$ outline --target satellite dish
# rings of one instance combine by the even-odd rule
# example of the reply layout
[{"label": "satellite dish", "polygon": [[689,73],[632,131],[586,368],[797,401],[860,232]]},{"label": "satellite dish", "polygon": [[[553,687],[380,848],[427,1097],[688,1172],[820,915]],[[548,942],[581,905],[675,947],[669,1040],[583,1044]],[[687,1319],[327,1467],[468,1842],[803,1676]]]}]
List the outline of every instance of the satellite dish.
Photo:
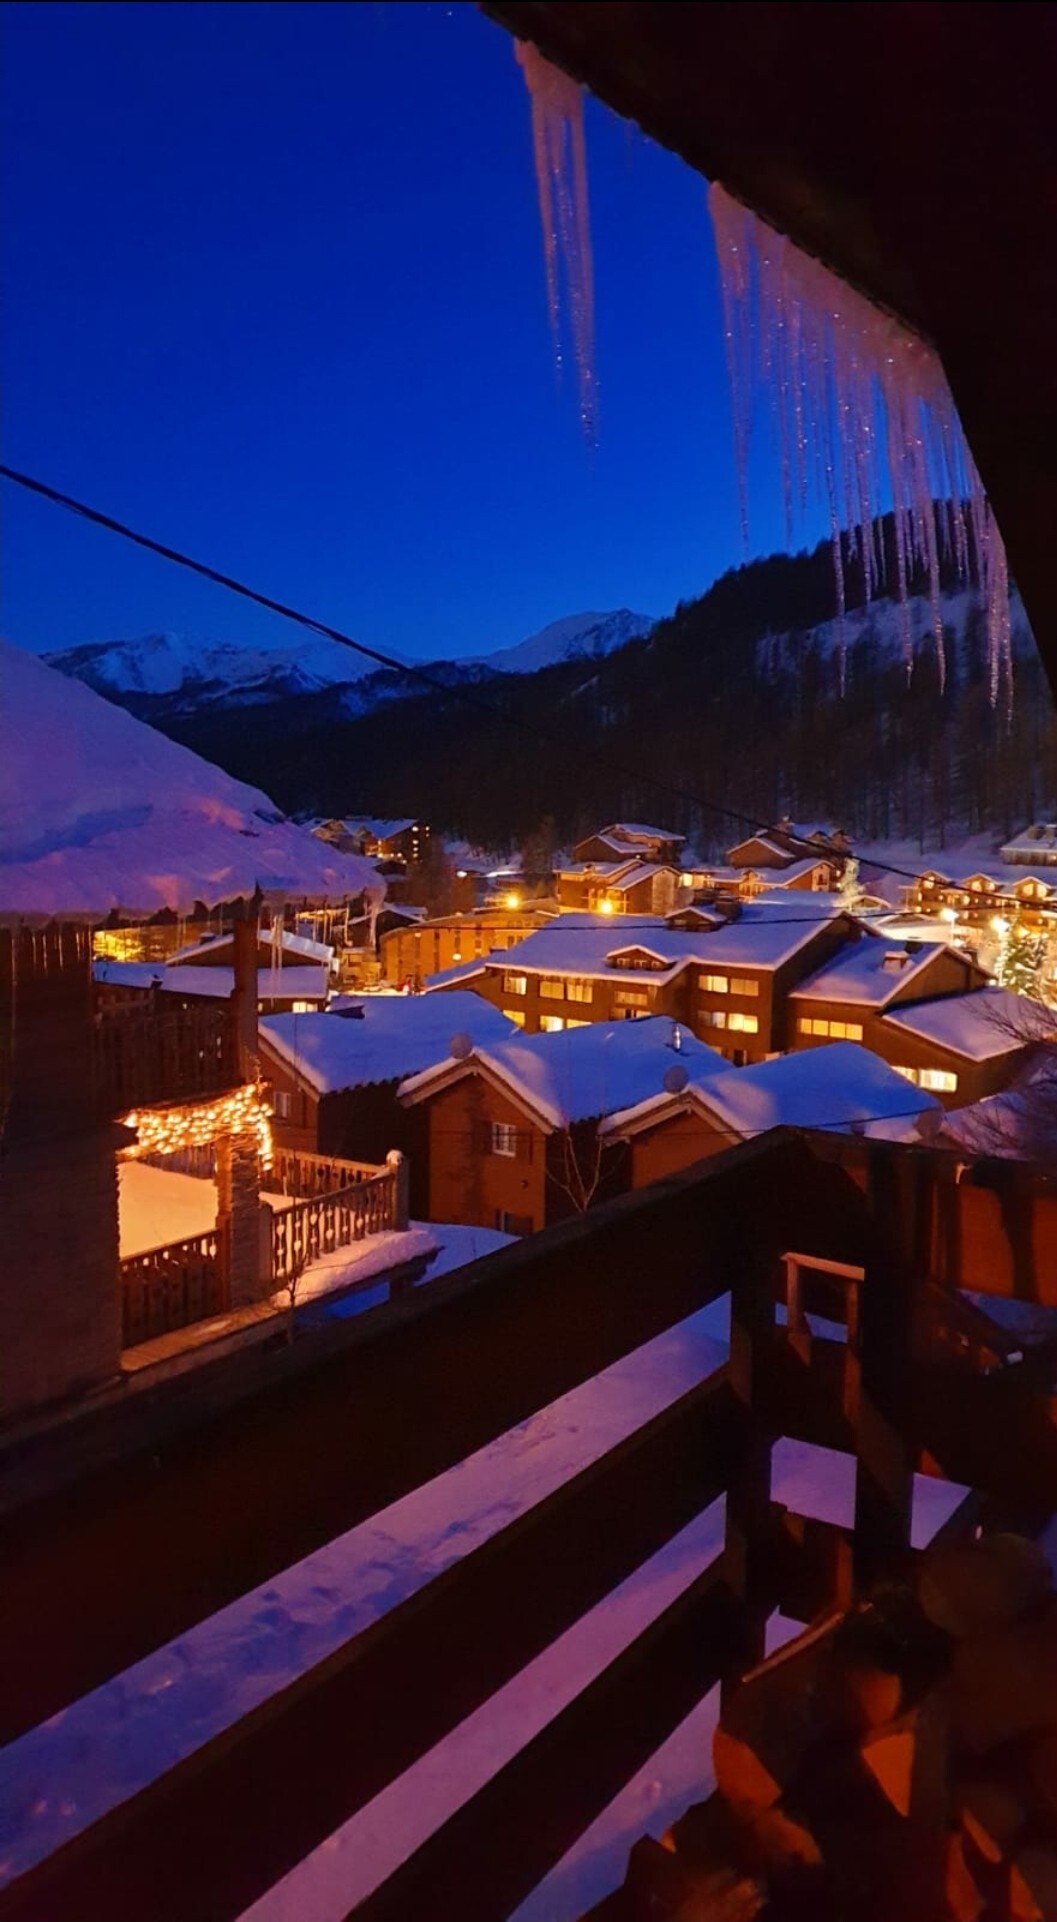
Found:
[{"label": "satellite dish", "polygon": [[687,1070],[684,1066],[674,1065],[665,1071],[663,1078],[663,1088],[668,1094],[676,1095],[682,1092],[689,1083],[689,1075]]},{"label": "satellite dish", "polygon": [[933,1139],[940,1133],[945,1121],[945,1112],[939,1105],[924,1109],[914,1118],[914,1129],[922,1139],[928,1141]]},{"label": "satellite dish", "polygon": [[463,1031],[458,1031],[452,1037],[450,1043],[450,1056],[457,1060],[465,1060],[473,1051],[473,1045],[471,1037]]}]

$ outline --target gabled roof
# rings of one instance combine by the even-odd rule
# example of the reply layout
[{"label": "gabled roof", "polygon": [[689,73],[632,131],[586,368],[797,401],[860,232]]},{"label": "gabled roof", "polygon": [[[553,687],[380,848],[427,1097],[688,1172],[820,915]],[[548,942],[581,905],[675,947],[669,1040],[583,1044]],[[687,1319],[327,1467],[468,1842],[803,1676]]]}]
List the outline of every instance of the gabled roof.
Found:
[{"label": "gabled roof", "polygon": [[914,951],[872,935],[867,935],[843,949],[839,954],[794,989],[790,998],[820,1000],[878,1008],[883,1008],[913,980],[917,979],[938,956],[950,953],[949,943],[941,942],[921,943]]},{"label": "gabled roof", "polygon": [[610,891],[618,893],[624,892],[662,873],[678,875],[680,870],[670,863],[652,863],[636,861],[623,873],[608,884]]},{"label": "gabled roof", "polygon": [[687,838],[668,829],[635,822],[619,822],[610,824],[598,832],[605,837],[611,836],[625,839],[659,841],[676,843],[682,845]]},{"label": "gabled roof", "polygon": [[461,1032],[475,1045],[496,1046],[518,1031],[504,1015],[475,993],[457,992],[426,996],[366,995],[356,1004],[364,1011],[359,1019],[348,1008],[303,1016],[279,1015],[260,1022],[259,1032],[262,1049],[271,1050],[315,1092],[324,1094],[410,1076],[437,1062],[449,1059],[452,1037]]},{"label": "gabled roof", "polygon": [[364,832],[372,838],[381,842],[392,839],[417,825],[415,818],[389,820],[366,817],[353,816],[347,818],[343,825],[350,834]]},{"label": "gabled roof", "polygon": [[[841,919],[841,911],[832,896],[800,895],[773,890],[742,906],[737,918],[712,930],[673,930],[661,916],[630,915],[621,917],[618,928],[611,917],[578,913],[560,914],[501,955],[490,956],[488,966],[538,974],[568,974],[595,979],[664,982],[686,966],[696,964],[767,969],[775,968],[815,937],[822,925]],[[642,945],[668,964],[664,972],[617,971],[608,963],[611,953]]]},{"label": "gabled roof", "polygon": [[885,1022],[969,1060],[981,1061],[1022,1051],[1037,1038],[1024,1028],[1023,997],[993,985],[960,994],[894,1008],[884,1015]]},{"label": "gabled roof", "polygon": [[733,857],[743,849],[753,845],[762,847],[776,856],[780,864],[788,864],[795,858],[788,846],[784,845],[764,831],[752,833],[728,850],[728,861],[733,862]]},{"label": "gabled roof", "polygon": [[262,892],[271,897],[318,901],[343,900],[368,888],[381,900],[385,888],[369,863],[340,853],[282,817],[266,795],[236,780],[89,689],[19,649],[0,643],[0,918],[105,920],[112,912],[141,919],[166,908],[180,914]]},{"label": "gabled roof", "polygon": [[[333,946],[284,930],[281,936],[282,951],[324,965],[330,962],[334,954]],[[179,950],[168,957],[168,965],[182,967],[216,950],[233,945],[233,935],[229,932],[216,935]],[[274,938],[268,928],[262,928],[259,935],[258,950],[271,950]],[[266,961],[259,966],[267,967]]]},{"label": "gabled roof", "polygon": [[[93,964],[93,977],[100,984],[146,989],[156,986],[162,993],[212,999],[230,999],[234,986],[234,969],[223,965],[174,967],[159,963],[134,963],[97,959]],[[311,967],[289,967],[278,970],[259,969],[257,985],[258,1002],[300,1000],[325,1002],[329,991],[329,972],[325,966]]]},{"label": "gabled roof", "polygon": [[838,1042],[782,1056],[719,1078],[693,1078],[681,1093],[657,1093],[639,1105],[610,1116],[605,1132],[630,1136],[682,1114],[695,1112],[742,1140],[781,1126],[841,1131],[851,1128],[890,1137],[915,1133],[915,1119],[925,1112],[943,1112],[932,1096],[915,1087],[868,1050],[854,1043]]},{"label": "gabled roof", "polygon": [[1045,822],[1028,825],[1001,847],[1000,854],[1004,861],[1025,855],[1029,857],[1050,852],[1057,853],[1057,822]]},{"label": "gabled roof", "polygon": [[597,863],[591,862],[579,862],[563,865],[555,870],[559,878],[600,878],[610,882],[639,864],[636,856],[626,857],[618,861]]},{"label": "gabled roof", "polygon": [[469,1075],[481,1075],[505,1092],[548,1132],[603,1115],[663,1090],[664,1077],[672,1068],[682,1068],[699,1077],[723,1076],[737,1072],[714,1050],[666,1017],[651,1017],[633,1022],[597,1023],[559,1033],[520,1036],[502,1045],[476,1049],[464,1059],[450,1058],[405,1081],[398,1092],[401,1100],[413,1106]]}]

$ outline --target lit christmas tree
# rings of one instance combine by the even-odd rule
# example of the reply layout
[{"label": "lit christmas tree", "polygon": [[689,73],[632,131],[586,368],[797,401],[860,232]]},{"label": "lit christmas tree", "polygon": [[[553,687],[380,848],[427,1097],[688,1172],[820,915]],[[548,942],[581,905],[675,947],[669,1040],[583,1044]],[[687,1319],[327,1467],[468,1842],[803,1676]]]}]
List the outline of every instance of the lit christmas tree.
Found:
[{"label": "lit christmas tree", "polygon": [[1013,992],[1039,1000],[1044,999],[1043,956],[1047,944],[1043,936],[1030,930],[1019,918],[999,931],[999,953],[995,973],[1000,984]]}]

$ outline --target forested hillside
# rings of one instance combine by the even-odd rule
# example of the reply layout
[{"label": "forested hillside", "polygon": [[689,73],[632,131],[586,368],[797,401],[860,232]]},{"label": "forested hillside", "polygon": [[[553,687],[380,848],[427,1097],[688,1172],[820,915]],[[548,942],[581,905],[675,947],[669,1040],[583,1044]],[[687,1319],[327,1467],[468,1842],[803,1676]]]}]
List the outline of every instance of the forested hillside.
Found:
[{"label": "forested hillside", "polygon": [[863,839],[914,837],[930,847],[965,832],[1005,831],[1051,808],[1057,793],[1057,723],[1051,696],[1018,604],[1015,609],[1017,656],[1012,710],[989,702],[982,615],[976,595],[947,580],[943,602],[948,677],[941,693],[927,604],[918,597],[911,608],[919,644],[909,680],[901,656],[896,608],[885,600],[850,613],[845,691],[840,686],[830,553],[824,545],[810,555],[775,557],[732,572],[639,640],[600,660],[564,662],[535,673],[400,697],[350,719],[328,694],[284,701],[237,717],[205,714],[173,726],[181,739],[266,790],[289,811],[420,813],[438,828],[490,846],[514,845],[550,815],[562,841],[606,818],[657,818],[691,835],[703,851],[727,845],[731,824],[714,807],[762,820],[785,813],[831,819]]}]

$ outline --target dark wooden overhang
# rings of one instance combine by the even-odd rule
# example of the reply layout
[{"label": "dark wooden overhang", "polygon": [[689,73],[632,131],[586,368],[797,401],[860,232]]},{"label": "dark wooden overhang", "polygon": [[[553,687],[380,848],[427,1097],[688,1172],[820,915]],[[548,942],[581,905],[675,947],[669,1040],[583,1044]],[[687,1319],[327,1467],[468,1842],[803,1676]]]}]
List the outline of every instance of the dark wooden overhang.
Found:
[{"label": "dark wooden overhang", "polygon": [[499,0],[484,9],[709,179],[716,179],[807,250],[930,338],[941,353],[975,458],[991,495],[1051,685],[1057,692],[1057,7],[1051,4],[874,3],[658,0]]}]

